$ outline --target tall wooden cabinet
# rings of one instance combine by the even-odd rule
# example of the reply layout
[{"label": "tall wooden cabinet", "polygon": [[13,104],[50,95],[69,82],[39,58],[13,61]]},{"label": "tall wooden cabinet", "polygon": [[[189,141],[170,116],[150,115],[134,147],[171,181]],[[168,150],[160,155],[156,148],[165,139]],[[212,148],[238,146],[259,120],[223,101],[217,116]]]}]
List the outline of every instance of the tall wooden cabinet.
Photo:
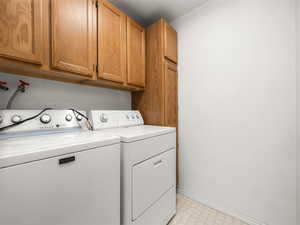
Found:
[{"label": "tall wooden cabinet", "polygon": [[155,125],[170,126],[178,128],[178,92],[177,51],[177,33],[173,28],[162,19],[147,28],[146,33],[146,89],[142,92],[136,92],[132,94],[132,100],[133,108],[141,111],[144,118],[145,124]]},{"label": "tall wooden cabinet", "polygon": [[164,108],[162,109],[164,112],[164,125],[166,126],[177,127],[178,117],[178,78],[177,65],[167,60],[165,60],[163,79],[164,101]]}]

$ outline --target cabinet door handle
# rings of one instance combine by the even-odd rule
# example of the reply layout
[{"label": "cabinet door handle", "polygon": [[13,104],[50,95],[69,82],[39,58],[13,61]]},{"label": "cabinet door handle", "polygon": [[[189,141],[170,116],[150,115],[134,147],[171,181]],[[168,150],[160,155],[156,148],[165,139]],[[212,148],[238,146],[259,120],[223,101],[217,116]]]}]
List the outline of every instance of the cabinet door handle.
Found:
[{"label": "cabinet door handle", "polygon": [[72,157],[63,158],[59,159],[59,164],[62,165],[60,164],[65,164],[70,163],[76,160],[75,156],[70,156]]},{"label": "cabinet door handle", "polygon": [[157,166],[161,164],[162,162],[162,160],[159,160],[155,162],[154,161],[153,166]]}]

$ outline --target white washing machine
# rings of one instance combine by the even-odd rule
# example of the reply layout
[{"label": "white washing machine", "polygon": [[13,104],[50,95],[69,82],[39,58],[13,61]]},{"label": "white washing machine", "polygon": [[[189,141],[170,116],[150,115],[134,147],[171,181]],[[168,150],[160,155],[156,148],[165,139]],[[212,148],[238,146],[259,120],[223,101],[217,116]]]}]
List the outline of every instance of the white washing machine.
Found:
[{"label": "white washing machine", "polygon": [[[32,120],[0,132],[0,225],[120,225],[120,140],[118,136],[98,132],[82,131],[84,120],[79,116],[70,111],[59,111],[49,110]],[[5,110],[0,112],[0,128],[4,127],[38,114],[39,111],[27,111]]]},{"label": "white washing machine", "polygon": [[138,111],[91,111],[90,116],[95,130],[98,130],[120,136],[121,140],[121,214],[121,225],[166,225],[176,212],[176,128],[144,125],[143,119],[141,115]]}]

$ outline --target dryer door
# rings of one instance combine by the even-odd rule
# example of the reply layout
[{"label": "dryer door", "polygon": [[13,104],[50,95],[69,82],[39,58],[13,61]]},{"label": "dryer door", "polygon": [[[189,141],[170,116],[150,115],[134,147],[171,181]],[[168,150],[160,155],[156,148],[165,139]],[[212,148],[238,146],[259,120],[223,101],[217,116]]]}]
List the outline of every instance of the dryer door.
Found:
[{"label": "dryer door", "polygon": [[175,148],[159,155],[142,162],[136,165],[132,169],[132,178],[133,176],[132,191],[133,201],[132,220],[136,220],[140,216],[157,201],[170,189],[175,186],[175,177],[176,159]]}]

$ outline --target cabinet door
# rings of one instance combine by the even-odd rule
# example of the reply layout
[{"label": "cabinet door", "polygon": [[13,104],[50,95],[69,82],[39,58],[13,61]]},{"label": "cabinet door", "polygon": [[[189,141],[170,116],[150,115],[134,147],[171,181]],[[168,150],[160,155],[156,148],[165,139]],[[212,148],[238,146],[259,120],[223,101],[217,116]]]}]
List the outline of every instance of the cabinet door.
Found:
[{"label": "cabinet door", "polygon": [[143,87],[145,86],[145,29],[132,20],[131,18],[127,17],[127,83],[130,84]]},{"label": "cabinet door", "polygon": [[98,55],[99,77],[103,79],[109,80],[122,83],[125,81],[126,65],[126,15],[106,0],[101,0],[100,5],[98,11]]},{"label": "cabinet door", "polygon": [[165,22],[164,23],[164,47],[165,57],[174,62],[177,63],[178,59],[177,61],[177,33],[170,25]]},{"label": "cabinet door", "polygon": [[77,73],[86,76],[92,76],[96,59],[96,25],[93,21],[96,14],[96,9],[92,0],[51,0],[51,13],[52,45],[52,67],[60,70]]},{"label": "cabinet door", "polygon": [[165,64],[164,85],[164,104],[165,126],[177,127],[178,115],[178,76],[177,69],[176,65],[166,60]]},{"label": "cabinet door", "polygon": [[0,0],[0,56],[36,64],[41,64],[41,51],[42,31],[41,0]]}]

